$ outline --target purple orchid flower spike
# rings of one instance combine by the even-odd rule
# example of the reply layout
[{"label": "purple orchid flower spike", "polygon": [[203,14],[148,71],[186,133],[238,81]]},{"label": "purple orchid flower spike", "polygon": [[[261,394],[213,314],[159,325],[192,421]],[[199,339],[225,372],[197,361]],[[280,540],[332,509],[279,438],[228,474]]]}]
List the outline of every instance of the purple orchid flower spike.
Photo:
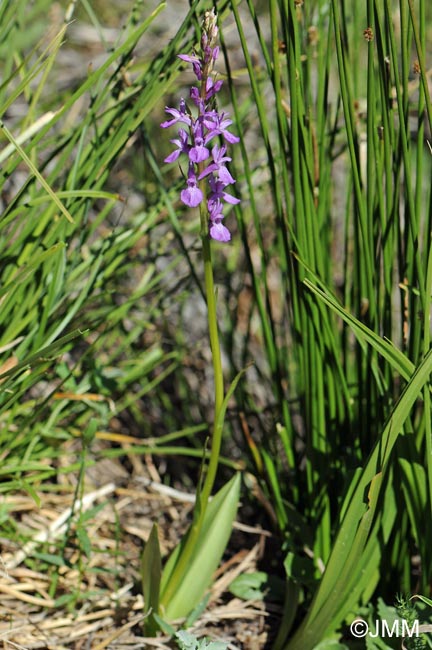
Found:
[{"label": "purple orchid flower spike", "polygon": [[236,183],[227,166],[232,159],[227,154],[227,145],[214,144],[210,151],[208,143],[219,135],[225,143],[234,144],[239,143],[239,138],[227,129],[233,124],[226,112],[219,113],[214,106],[214,98],[222,86],[222,80],[214,78],[213,69],[219,53],[219,48],[216,44],[218,33],[215,14],[207,11],[201,41],[201,54],[179,54],[178,58],[192,65],[193,72],[200,83],[190,89],[190,98],[197,114],[193,115],[182,98],[178,109],[167,107],[165,110],[171,117],[160,125],[163,129],[178,124],[185,125],[178,129],[178,137],[170,141],[177,147],[164,161],[168,163],[174,162],[183,155],[187,155],[188,169],[185,188],[180,193],[181,202],[190,207],[195,207],[207,204],[208,214],[208,231],[211,238],[220,242],[228,242],[231,238],[229,230],[223,223],[223,207],[225,203],[233,205],[239,203],[238,199],[225,191],[226,186]]}]

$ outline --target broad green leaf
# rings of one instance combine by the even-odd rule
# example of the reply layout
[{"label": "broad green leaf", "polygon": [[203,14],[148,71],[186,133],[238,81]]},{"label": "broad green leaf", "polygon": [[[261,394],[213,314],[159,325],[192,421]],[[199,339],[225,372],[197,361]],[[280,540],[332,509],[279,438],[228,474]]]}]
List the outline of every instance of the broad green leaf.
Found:
[{"label": "broad green leaf", "polygon": [[157,524],[153,524],[153,526],[143,552],[141,562],[141,573],[144,603],[144,612],[148,615],[145,621],[146,632],[152,635],[155,631],[155,626],[153,614],[158,613],[159,605],[160,586],[162,567]]},{"label": "broad green leaf", "polygon": [[162,617],[155,613],[154,612],[153,616],[158,626],[166,635],[170,636],[174,636],[176,632],[175,628],[164,620]]},{"label": "broad green leaf", "polygon": [[[188,568],[180,587],[169,602],[164,604],[163,618],[170,620],[186,616],[200,601],[211,582],[214,573],[222,557],[229,539],[237,510],[240,491],[240,474],[238,473],[215,495],[208,505],[197,543]],[[184,544],[184,539],[170,557],[163,571],[161,587],[162,598]]]}]

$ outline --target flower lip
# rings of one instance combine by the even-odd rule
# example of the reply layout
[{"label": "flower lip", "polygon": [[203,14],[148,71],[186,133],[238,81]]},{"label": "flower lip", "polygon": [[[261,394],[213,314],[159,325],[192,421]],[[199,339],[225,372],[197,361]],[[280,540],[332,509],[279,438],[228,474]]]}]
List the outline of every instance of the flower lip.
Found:
[{"label": "flower lip", "polygon": [[197,180],[195,172],[193,163],[189,163],[189,168],[187,182],[187,187],[182,190],[180,197],[183,203],[189,207],[197,207],[202,201],[204,197],[202,191],[197,184]]},{"label": "flower lip", "polygon": [[209,231],[210,237],[215,240],[221,242],[225,243],[231,240],[231,235],[229,230],[223,224],[221,220],[216,221],[211,223]]}]

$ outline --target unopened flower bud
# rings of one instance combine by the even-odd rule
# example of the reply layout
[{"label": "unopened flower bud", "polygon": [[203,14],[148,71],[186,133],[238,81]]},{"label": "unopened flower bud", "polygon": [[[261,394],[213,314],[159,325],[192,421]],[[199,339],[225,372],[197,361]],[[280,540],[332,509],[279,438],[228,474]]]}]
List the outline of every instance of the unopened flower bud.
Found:
[{"label": "unopened flower bud", "polygon": [[213,48],[216,44],[218,36],[217,18],[215,14],[213,9],[210,11],[205,12],[203,23],[203,37],[205,33],[207,35],[208,41],[203,48],[206,46]]}]

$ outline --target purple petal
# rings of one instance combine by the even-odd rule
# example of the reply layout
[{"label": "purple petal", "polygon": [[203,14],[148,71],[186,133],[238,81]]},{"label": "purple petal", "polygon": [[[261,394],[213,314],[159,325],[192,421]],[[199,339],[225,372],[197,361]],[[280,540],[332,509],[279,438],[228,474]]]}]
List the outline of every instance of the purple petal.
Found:
[{"label": "purple petal", "polygon": [[218,170],[218,165],[215,163],[211,163],[209,166],[204,169],[202,173],[198,176],[198,180],[200,180],[208,175],[213,172],[214,172]]},{"label": "purple petal", "polygon": [[198,60],[197,56],[193,57],[185,54],[178,54],[177,57],[184,61],[191,63],[193,62],[197,62]]},{"label": "purple petal", "polygon": [[209,230],[210,237],[217,241],[226,243],[231,240],[231,235],[228,229],[223,225],[221,221],[219,221],[212,224]]},{"label": "purple petal", "polygon": [[222,203],[219,199],[215,199],[210,197],[207,202],[207,205],[209,213],[209,219],[213,222],[220,221],[223,217],[223,211],[222,213],[223,208]]},{"label": "purple petal", "polygon": [[228,131],[224,130],[221,133],[226,141],[232,144],[238,143],[240,140],[241,139]]},{"label": "purple petal", "polygon": [[240,203],[240,199],[236,198],[229,194],[225,192],[222,192],[222,196],[225,201],[230,204],[234,205]]},{"label": "purple petal", "polygon": [[190,207],[196,207],[200,204],[203,199],[203,195],[201,190],[195,186],[190,186],[182,191],[180,196],[182,202],[186,205]]},{"label": "purple petal", "polygon": [[176,56],[186,62],[188,62],[192,64],[193,70],[198,80],[201,80],[202,78],[201,62],[199,58],[195,56],[192,56],[181,54]]},{"label": "purple petal", "polygon": [[168,120],[164,122],[159,125],[163,128],[167,128],[178,122],[183,122],[190,126],[192,122],[190,117],[186,111],[186,105],[184,99],[181,99],[180,104],[180,110],[173,108],[165,107],[165,112],[172,115],[172,119]]},{"label": "purple petal", "polygon": [[166,121],[160,124],[160,127],[163,128],[167,128],[171,126],[177,122],[179,120],[175,119],[171,119],[173,120]]},{"label": "purple petal", "polygon": [[198,145],[191,148],[189,152],[189,160],[194,163],[202,162],[206,160],[210,157],[210,153],[208,149],[202,145]]},{"label": "purple petal", "polygon": [[165,164],[166,163],[170,163],[176,161],[179,157],[181,153],[181,149],[176,149],[168,156],[164,159]]},{"label": "purple petal", "polygon": [[232,184],[236,182],[226,167],[222,165],[222,166],[219,167],[218,176],[220,181],[221,181],[226,185]]}]

